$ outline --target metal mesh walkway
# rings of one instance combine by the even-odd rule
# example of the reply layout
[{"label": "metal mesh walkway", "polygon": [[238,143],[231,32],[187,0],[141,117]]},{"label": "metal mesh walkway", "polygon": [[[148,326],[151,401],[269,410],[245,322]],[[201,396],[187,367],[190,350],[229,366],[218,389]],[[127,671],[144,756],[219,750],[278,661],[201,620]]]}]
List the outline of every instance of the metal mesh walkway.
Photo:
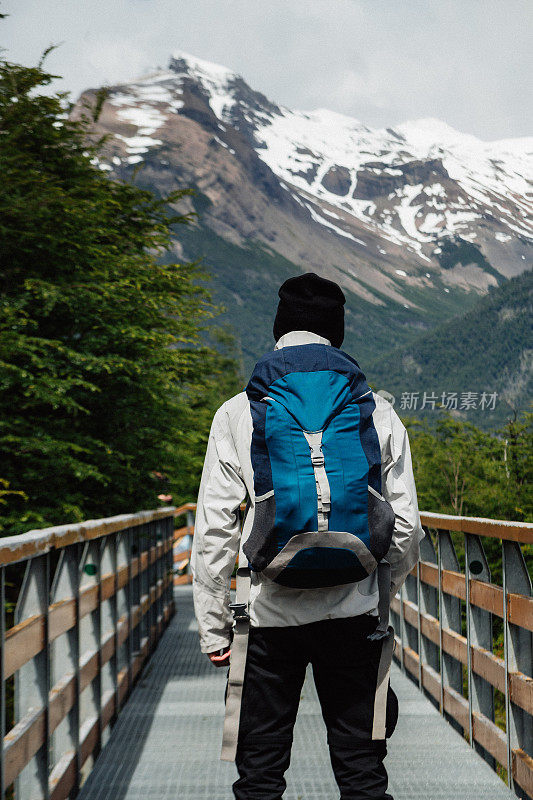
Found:
[{"label": "metal mesh walkway", "polygon": [[[82,800],[232,800],[231,785],[236,776],[235,765],[219,762],[225,670],[215,670],[199,651],[196,625],[193,617],[191,587],[176,589],[177,612],[114,728],[109,741],[100,755],[80,794]],[[510,800],[513,796],[489,767],[446,722],[408,679],[394,668],[391,681],[400,701],[400,718],[397,729],[389,744],[389,754],[386,762],[390,779],[390,791],[396,800]],[[296,728],[291,767],[287,776],[288,786],[284,800],[337,800],[338,792],[332,776],[325,739],[325,730],[312,680],[309,676],[304,687]]]}]

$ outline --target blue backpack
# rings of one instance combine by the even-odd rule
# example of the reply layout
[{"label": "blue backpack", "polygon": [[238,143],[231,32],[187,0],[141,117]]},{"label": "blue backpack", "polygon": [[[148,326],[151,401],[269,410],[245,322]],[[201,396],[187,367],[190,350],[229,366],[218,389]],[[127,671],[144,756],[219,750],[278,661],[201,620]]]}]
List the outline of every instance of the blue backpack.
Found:
[{"label": "blue backpack", "polygon": [[[335,586],[360,581],[373,572],[383,560],[391,544],[395,518],[392,506],[381,496],[381,460],[379,440],[372,419],[375,402],[364,375],[351,357],[336,348],[319,343],[285,347],[268,354],[257,363],[246,389],[250,404],[253,424],[251,451],[256,505],[253,526],[243,548],[251,569],[286,587],[301,589]],[[380,606],[389,602],[390,569],[380,584]]]}]

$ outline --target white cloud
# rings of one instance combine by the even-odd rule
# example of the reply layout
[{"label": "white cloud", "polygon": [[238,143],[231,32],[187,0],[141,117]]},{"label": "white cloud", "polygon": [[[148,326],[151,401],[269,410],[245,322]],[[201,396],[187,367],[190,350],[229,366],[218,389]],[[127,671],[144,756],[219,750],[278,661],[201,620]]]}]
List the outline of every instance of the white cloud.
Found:
[{"label": "white cloud", "polygon": [[34,64],[50,42],[64,42],[47,60],[48,69],[64,76],[61,86],[77,94],[86,87],[125,81],[155,65],[165,65],[172,50],[181,49],[233,68],[274,101],[297,108],[327,107],[356,117],[372,126],[392,125],[407,119],[438,117],[461,130],[489,139],[531,135],[533,106],[524,100],[532,94],[526,83],[533,73],[529,33],[533,19],[533,4],[528,0],[460,0],[381,2],[371,0],[271,0],[267,3],[243,0],[92,0],[88,3],[75,3],[70,0],[4,0],[3,10],[12,16],[0,23],[8,58]]}]

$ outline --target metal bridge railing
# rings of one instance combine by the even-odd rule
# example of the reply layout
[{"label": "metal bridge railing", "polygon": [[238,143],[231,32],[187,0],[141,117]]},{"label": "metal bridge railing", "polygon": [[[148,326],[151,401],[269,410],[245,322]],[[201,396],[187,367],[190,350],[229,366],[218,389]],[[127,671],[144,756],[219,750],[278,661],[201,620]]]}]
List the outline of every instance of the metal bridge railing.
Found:
[{"label": "metal bridge railing", "polygon": [[[396,656],[403,670],[409,674],[449,721],[494,769],[499,763],[506,771],[508,783],[520,798],[533,798],[533,703],[532,654],[533,602],[530,578],[522,547],[533,544],[532,524],[422,513],[421,518],[427,534],[421,545],[421,559],[392,603],[393,623],[396,633]],[[483,544],[495,539],[501,541],[501,550],[489,566]],[[491,582],[491,567],[501,569],[502,586]],[[500,643],[503,633],[503,654],[494,653],[495,645]],[[460,568],[460,559],[466,565],[463,573]]]},{"label": "metal bridge railing", "polygon": [[74,796],[106,739],[131,687],[174,612],[172,551],[174,528],[174,508],[163,509],[46,529],[0,539],[0,581],[1,635],[0,682],[1,688],[0,785],[2,797],[24,800],[60,800]]}]

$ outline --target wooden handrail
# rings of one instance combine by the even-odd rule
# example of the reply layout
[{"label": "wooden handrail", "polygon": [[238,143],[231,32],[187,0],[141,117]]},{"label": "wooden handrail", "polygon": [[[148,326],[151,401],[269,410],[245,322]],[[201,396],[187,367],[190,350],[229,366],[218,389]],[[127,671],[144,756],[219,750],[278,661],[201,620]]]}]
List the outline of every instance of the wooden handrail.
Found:
[{"label": "wooden handrail", "polygon": [[174,509],[174,516],[176,517],[181,515],[189,511],[196,511],[197,503],[188,502]]},{"label": "wooden handrail", "polygon": [[519,522],[482,518],[448,515],[429,512],[420,512],[422,524],[430,529],[453,531],[497,538],[507,541],[512,541],[524,544],[533,544],[533,522]]},{"label": "wooden handrail", "polygon": [[0,538],[0,566],[23,561],[48,552],[53,548],[58,549],[77,543],[88,541],[175,515],[175,509],[171,507],[163,507],[158,509],[126,515],[119,515],[108,518],[87,521],[80,523],[51,527],[40,530],[33,530],[23,534]]}]

